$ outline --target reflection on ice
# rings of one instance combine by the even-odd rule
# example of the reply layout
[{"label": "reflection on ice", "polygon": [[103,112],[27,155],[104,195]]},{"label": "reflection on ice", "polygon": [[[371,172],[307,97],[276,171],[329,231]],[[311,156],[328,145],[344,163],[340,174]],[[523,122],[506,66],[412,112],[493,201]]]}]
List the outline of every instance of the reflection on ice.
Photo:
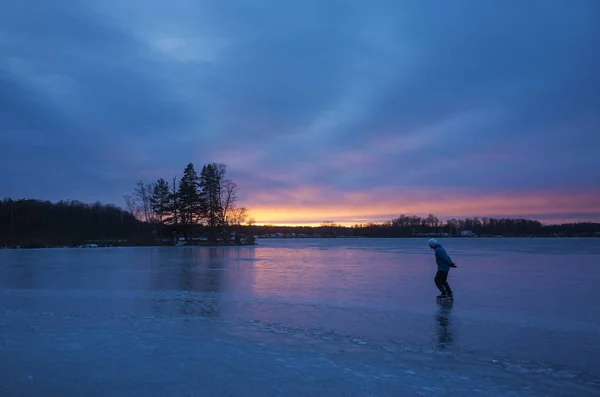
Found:
[{"label": "reflection on ice", "polygon": [[451,347],[454,337],[451,322],[451,314],[454,303],[454,300],[446,300],[444,301],[438,301],[437,303],[439,307],[436,318],[437,322],[437,334],[438,340],[437,347],[441,350],[445,350]]}]

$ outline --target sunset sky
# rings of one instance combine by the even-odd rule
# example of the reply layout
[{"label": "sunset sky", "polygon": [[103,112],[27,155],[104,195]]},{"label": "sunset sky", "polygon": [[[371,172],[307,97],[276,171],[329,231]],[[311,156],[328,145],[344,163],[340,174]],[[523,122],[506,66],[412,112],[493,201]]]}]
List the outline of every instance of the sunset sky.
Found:
[{"label": "sunset sky", "polygon": [[441,218],[472,216],[526,216],[549,222],[600,220],[600,2],[596,0],[386,1],[178,0],[78,0],[43,1],[3,0],[0,20],[0,195],[13,198],[74,199],[124,205],[123,195],[131,192],[137,180],[179,177],[187,163],[224,162],[239,187],[239,204],[248,207],[257,223],[308,224],[329,220],[347,224],[389,220],[403,213],[421,215],[432,213]]}]

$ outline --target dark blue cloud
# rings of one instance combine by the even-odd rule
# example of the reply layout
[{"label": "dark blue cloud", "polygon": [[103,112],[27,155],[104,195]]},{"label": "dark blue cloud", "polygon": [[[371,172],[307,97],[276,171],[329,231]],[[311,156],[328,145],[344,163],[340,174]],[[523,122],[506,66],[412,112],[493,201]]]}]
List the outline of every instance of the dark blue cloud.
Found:
[{"label": "dark blue cloud", "polygon": [[411,189],[478,194],[581,191],[597,191],[600,181],[600,160],[594,148],[600,147],[598,104],[600,58],[598,54],[600,7],[596,1],[471,2],[322,1],[288,2],[151,1],[58,2],[39,4],[9,0],[0,17],[0,167],[13,170],[1,177],[5,195],[121,202],[121,195],[129,191],[137,179],[171,178],[188,163],[224,162],[230,165],[231,176],[243,187],[240,197],[249,199],[259,191],[295,189],[301,186],[324,186],[339,193],[386,188],[398,196]]}]

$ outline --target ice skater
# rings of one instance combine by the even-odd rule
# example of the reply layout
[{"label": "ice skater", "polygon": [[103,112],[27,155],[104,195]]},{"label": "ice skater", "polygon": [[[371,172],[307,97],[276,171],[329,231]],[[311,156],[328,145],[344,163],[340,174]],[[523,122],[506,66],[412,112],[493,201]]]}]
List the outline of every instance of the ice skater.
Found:
[{"label": "ice skater", "polygon": [[453,299],[453,293],[447,281],[448,274],[450,267],[455,268],[457,267],[445,250],[437,240],[432,238],[428,241],[429,247],[435,251],[435,257],[438,269],[434,279],[435,283],[441,294],[436,298],[441,299]]}]

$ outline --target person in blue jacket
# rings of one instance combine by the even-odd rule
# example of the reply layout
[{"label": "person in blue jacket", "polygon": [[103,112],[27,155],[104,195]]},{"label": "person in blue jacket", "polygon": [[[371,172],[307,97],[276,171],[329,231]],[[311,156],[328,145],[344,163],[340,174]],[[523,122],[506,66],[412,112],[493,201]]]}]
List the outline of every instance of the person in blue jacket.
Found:
[{"label": "person in blue jacket", "polygon": [[432,238],[428,241],[429,247],[435,251],[435,257],[438,269],[434,279],[435,284],[442,294],[436,297],[439,298],[446,298],[453,299],[453,293],[447,281],[448,273],[451,267],[456,268],[457,267],[445,250],[437,240]]}]

